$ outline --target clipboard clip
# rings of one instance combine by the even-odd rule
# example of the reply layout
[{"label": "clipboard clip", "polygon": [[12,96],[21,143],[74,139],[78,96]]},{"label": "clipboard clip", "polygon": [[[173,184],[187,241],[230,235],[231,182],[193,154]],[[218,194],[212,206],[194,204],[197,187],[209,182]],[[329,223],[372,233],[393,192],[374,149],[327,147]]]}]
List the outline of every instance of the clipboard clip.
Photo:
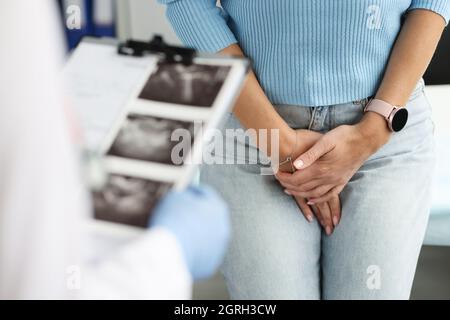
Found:
[{"label": "clipboard clip", "polygon": [[196,52],[194,49],[182,47],[172,46],[164,42],[163,37],[159,35],[155,35],[151,41],[147,42],[138,41],[130,39],[123,43],[119,44],[118,49],[118,54],[132,56],[137,57],[141,57],[150,54],[156,54],[162,56],[166,63],[181,63],[185,65],[191,65]]}]

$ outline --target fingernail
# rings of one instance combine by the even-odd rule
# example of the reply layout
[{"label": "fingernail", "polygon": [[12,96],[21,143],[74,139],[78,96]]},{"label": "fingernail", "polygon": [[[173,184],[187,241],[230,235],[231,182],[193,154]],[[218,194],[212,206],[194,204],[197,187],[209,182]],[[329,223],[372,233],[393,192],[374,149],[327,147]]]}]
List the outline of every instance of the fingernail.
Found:
[{"label": "fingernail", "polygon": [[308,200],[307,205],[313,205],[316,204],[312,201],[309,201]]},{"label": "fingernail", "polygon": [[339,222],[337,217],[335,215],[333,218],[333,222],[334,226],[337,226]]},{"label": "fingernail", "polygon": [[313,222],[313,217],[311,215],[307,215],[307,217],[306,217],[309,223],[310,221],[310,223]]},{"label": "fingernail", "polygon": [[327,235],[329,235],[327,236],[331,235],[331,229],[328,225],[325,230]]},{"label": "fingernail", "polygon": [[305,163],[301,160],[297,160],[294,162],[294,166],[298,169],[302,168],[304,164]]},{"label": "fingernail", "polygon": [[292,195],[288,190],[284,190],[284,192],[288,195],[292,196]]}]

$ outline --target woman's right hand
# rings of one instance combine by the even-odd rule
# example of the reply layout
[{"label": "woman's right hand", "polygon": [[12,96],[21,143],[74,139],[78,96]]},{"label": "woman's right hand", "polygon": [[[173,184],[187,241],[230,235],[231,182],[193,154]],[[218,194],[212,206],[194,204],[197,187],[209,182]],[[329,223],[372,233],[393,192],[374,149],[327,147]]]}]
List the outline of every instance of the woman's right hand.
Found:
[{"label": "woman's right hand", "polygon": [[313,222],[313,217],[315,216],[323,228],[324,228],[327,235],[331,235],[334,230],[340,221],[341,215],[341,206],[339,196],[334,196],[330,201],[311,206],[307,204],[308,200],[303,198],[298,197],[294,197],[303,215],[309,222]]},{"label": "woman's right hand", "polygon": [[[324,228],[327,235],[331,235],[341,218],[341,206],[339,196],[333,197],[330,201],[314,205],[308,205],[308,199],[295,196],[294,197],[303,215],[309,222],[313,221],[315,216],[323,228]],[[280,154],[279,158],[282,163],[288,156],[293,156],[293,160],[298,155],[310,149],[322,136],[322,134],[311,130],[301,129],[296,130],[292,129],[288,134],[288,138],[286,139],[287,145],[280,145]],[[279,171],[291,172],[291,164],[285,164],[279,167]]]},{"label": "woman's right hand", "polygon": [[[299,156],[310,149],[323,135],[320,133],[311,130],[303,129],[297,129],[297,130],[289,128],[289,132],[281,132],[282,136],[280,140],[279,151],[279,162],[282,163],[289,157],[292,157],[292,162]],[[286,163],[278,167],[278,170],[285,172],[292,172],[293,164],[289,163]]]}]

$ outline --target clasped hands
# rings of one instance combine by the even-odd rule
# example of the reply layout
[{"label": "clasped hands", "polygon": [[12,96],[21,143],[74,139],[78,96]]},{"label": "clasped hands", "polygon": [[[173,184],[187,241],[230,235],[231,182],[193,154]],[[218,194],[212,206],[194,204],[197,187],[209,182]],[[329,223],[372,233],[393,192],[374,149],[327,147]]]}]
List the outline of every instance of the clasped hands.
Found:
[{"label": "clasped hands", "polygon": [[[294,173],[288,172],[291,165],[280,167],[275,176],[287,194],[294,197],[304,216],[311,223],[315,216],[324,229],[327,235],[331,234],[339,223],[341,218],[341,207],[339,195],[349,181],[366,160],[384,144],[388,141],[390,134],[383,119],[375,114],[368,114],[361,122],[355,125],[342,125],[324,134],[308,130],[291,130],[288,140],[291,147],[296,144],[295,150],[290,151],[293,156],[293,164],[296,169]],[[280,159],[286,159],[286,151],[283,152],[280,145]]]}]

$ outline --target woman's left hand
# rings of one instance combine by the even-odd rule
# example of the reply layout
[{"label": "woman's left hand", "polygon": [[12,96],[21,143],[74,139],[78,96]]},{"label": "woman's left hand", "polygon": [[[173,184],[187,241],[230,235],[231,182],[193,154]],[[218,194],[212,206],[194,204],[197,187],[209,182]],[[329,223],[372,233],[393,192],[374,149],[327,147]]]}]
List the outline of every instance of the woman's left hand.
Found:
[{"label": "woman's left hand", "polygon": [[342,125],[332,130],[319,139],[315,145],[295,160],[294,165],[298,170],[294,174],[279,172],[276,176],[283,187],[292,195],[308,199],[310,205],[329,201],[338,195],[355,173],[372,154],[388,141],[390,135],[384,119],[379,116],[369,112],[358,125]]}]

